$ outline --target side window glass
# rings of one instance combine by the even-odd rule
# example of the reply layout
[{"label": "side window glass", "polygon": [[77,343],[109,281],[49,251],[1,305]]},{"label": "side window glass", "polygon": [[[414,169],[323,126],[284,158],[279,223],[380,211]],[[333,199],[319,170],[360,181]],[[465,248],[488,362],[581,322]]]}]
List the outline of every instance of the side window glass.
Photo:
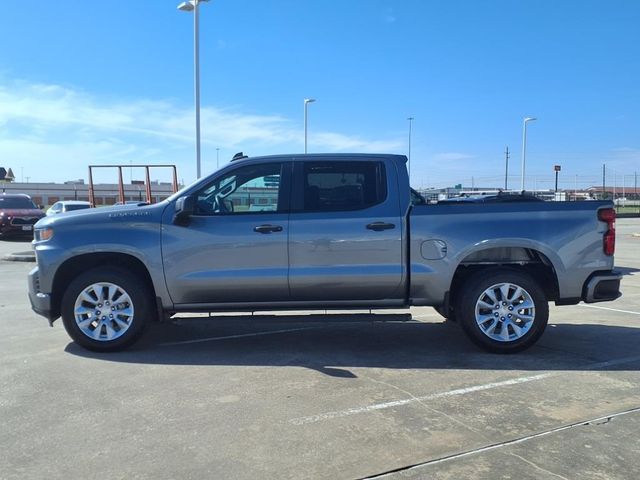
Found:
[{"label": "side window glass", "polygon": [[196,194],[196,214],[203,215],[234,214],[269,212],[278,211],[278,206],[283,164],[279,163],[252,165],[240,167],[214,180]]},{"label": "side window glass", "polygon": [[312,212],[325,211],[346,211],[363,209],[383,202],[386,198],[386,180],[383,162],[363,161],[361,162],[304,162],[304,204],[304,211]]}]

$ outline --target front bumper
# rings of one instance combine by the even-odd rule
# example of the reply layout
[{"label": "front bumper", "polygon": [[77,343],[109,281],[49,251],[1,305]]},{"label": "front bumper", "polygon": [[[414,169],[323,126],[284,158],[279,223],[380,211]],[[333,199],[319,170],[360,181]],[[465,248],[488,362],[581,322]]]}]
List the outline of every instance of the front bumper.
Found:
[{"label": "front bumper", "polygon": [[611,301],[619,298],[622,294],[619,289],[623,274],[613,271],[607,272],[597,272],[591,275],[584,284],[582,298],[585,303],[593,303],[607,301]]},{"label": "front bumper", "polygon": [[47,293],[39,292],[39,276],[38,267],[35,267],[28,275],[28,293],[30,302],[33,310],[38,314],[47,318],[50,324],[59,317],[58,313],[53,311],[52,308],[51,295]]}]

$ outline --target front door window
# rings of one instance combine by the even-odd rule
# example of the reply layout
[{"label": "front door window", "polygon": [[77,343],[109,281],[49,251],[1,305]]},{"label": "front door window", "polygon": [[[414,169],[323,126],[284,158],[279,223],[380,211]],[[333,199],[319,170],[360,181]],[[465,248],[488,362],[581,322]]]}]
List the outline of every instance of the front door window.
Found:
[{"label": "front door window", "polygon": [[268,212],[277,212],[283,210],[279,202],[282,164],[274,163],[272,164],[252,165],[241,167],[218,178],[197,193],[196,215],[220,215]]}]

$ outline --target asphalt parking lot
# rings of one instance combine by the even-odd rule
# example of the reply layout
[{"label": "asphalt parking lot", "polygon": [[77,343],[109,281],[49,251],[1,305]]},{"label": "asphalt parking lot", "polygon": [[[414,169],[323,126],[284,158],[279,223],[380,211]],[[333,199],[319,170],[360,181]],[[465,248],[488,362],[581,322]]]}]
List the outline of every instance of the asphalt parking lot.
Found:
[{"label": "asphalt parking lot", "polygon": [[[410,320],[405,314],[263,315],[209,319],[197,317],[155,326],[132,350],[114,354],[92,354],[71,343],[59,321],[50,329],[45,320],[31,312],[26,295],[26,275],[34,264],[0,260],[0,479],[58,478],[223,479],[266,478],[350,479],[368,477],[450,479],[639,479],[640,475],[640,240],[640,219],[622,219],[618,221],[616,265],[624,272],[623,295],[617,302],[551,308],[550,325],[538,345],[519,355],[502,356],[485,353],[470,344],[457,325],[444,321],[430,308],[412,308]],[[30,249],[29,243],[0,241],[0,255]]]}]

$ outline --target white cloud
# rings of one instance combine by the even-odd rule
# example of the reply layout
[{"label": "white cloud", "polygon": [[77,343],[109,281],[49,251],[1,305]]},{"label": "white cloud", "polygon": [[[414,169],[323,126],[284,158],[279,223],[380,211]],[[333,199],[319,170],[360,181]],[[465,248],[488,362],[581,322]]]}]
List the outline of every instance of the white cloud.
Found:
[{"label": "white cloud", "polygon": [[[24,169],[33,180],[59,181],[86,175],[86,166],[91,163],[139,163],[143,160],[149,163],[177,163],[180,170],[180,176],[188,180],[193,177],[193,152],[194,124],[192,108],[168,100],[128,99],[103,99],[74,88],[15,81],[0,83],[0,165]],[[215,148],[250,151],[256,153],[289,152],[302,150],[302,128],[290,119],[277,115],[246,114],[239,110],[220,109],[206,104],[201,111],[203,158]],[[398,151],[403,141],[378,139],[373,140],[331,132],[314,131],[308,140],[314,151]],[[206,173],[211,168],[203,168]]]}]

